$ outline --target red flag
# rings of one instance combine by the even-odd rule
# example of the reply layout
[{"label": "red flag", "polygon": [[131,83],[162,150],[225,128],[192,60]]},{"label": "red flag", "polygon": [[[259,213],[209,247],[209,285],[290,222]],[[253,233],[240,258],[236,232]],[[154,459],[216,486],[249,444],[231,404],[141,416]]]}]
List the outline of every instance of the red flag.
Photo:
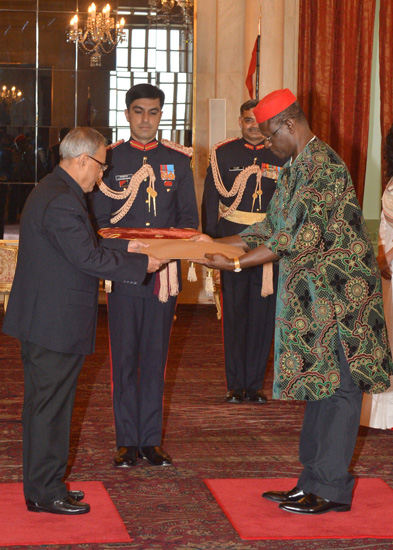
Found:
[{"label": "red flag", "polygon": [[253,80],[253,76],[256,70],[257,58],[257,53],[259,41],[259,36],[257,36],[252,53],[251,59],[246,79],[245,84],[249,91],[250,97],[252,100],[254,97]]}]

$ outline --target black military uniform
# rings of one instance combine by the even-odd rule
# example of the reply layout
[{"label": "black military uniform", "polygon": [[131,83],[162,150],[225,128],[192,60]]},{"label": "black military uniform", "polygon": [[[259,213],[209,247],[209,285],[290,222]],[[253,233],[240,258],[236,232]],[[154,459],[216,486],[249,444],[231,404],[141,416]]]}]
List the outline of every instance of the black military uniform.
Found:
[{"label": "black military uniform", "polygon": [[[160,446],[162,434],[162,408],[165,370],[171,329],[176,305],[176,297],[171,295],[166,303],[160,302],[156,294],[156,273],[147,275],[143,285],[127,285],[113,282],[112,292],[108,294],[108,306],[113,388],[113,400],[117,446],[134,447]],[[193,178],[189,156],[162,144],[155,140],[145,145],[131,139],[108,150],[108,174],[104,180],[107,186],[116,191],[122,191],[128,186],[131,178],[145,163],[153,168],[156,177],[155,188],[157,195],[154,200],[150,198],[150,210],[147,190],[150,181],[142,181],[132,207],[126,215],[115,224],[111,224],[110,219],[126,201],[108,198],[99,190],[92,194],[91,201],[93,212],[99,227],[158,228],[197,228],[199,223]],[[179,288],[181,281],[179,264],[178,268]]]},{"label": "black military uniform", "polygon": [[[237,273],[226,271],[221,273],[221,283],[223,306],[223,325],[226,377],[228,390],[233,390],[242,395],[246,390],[246,397],[261,389],[274,331],[276,293],[278,270],[275,264],[273,271],[274,294],[261,298],[261,292],[263,265],[249,268]],[[224,237],[238,234],[249,225],[262,220],[269,202],[276,188],[276,182],[280,168],[285,163],[264,147],[263,142],[257,145],[252,145],[243,138],[226,141],[216,149],[217,163],[223,184],[228,191],[232,188],[235,178],[247,167],[255,163],[262,169],[261,191],[261,204],[258,197],[254,199],[256,192],[256,175],[252,174],[249,178],[240,203],[235,211],[226,218],[220,216],[219,211],[224,212],[232,204],[236,197],[222,197],[215,186],[211,165],[208,169],[205,183],[202,207],[202,231],[215,238]]]}]

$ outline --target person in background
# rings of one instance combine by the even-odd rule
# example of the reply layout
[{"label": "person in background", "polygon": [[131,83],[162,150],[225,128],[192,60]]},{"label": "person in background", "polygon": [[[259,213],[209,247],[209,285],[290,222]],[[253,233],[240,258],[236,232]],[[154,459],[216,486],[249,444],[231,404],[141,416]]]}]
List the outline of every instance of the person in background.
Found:
[{"label": "person in background", "polygon": [[5,133],[1,131],[0,134],[0,239],[4,239],[4,227],[6,215],[6,206],[9,188],[9,184],[12,180],[13,172],[12,147],[13,137],[9,134]]},{"label": "person in background", "polygon": [[[348,470],[354,451],[359,425],[363,393],[379,393],[389,387],[393,366],[384,318],[380,274],[363,217],[347,167],[337,153],[314,135],[296,98],[289,89],[275,90],[263,98],[254,110],[265,144],[277,157],[290,159],[280,173],[275,194],[269,204],[265,220],[250,226],[238,235],[218,240],[238,247],[243,254],[232,260],[221,254],[206,254],[206,260],[199,262],[210,268],[233,271],[273,261],[280,261],[276,308],[274,398],[289,400],[305,400],[306,404],[299,446],[299,457],[303,469],[295,487],[289,491],[267,491],[263,497],[279,504],[280,509],[292,513],[316,515],[332,511],[345,512],[351,509],[354,478]],[[209,236],[201,235],[193,240],[209,240]]]},{"label": "person in background", "polygon": [[[136,464],[138,455],[154,466],[166,466],[172,463],[171,457],[162,449],[162,424],[164,380],[171,328],[174,317],[178,290],[181,284],[180,267],[175,261],[158,274],[154,274],[146,278],[143,284],[132,286],[114,282],[108,297],[109,328],[112,366],[113,398],[117,451],[113,462],[116,467],[130,467]],[[128,142],[115,144],[109,149],[107,160],[110,168],[104,179],[104,186],[91,195],[91,205],[98,227],[143,228],[187,228],[196,229],[198,225],[198,215],[189,149],[170,142],[159,143],[156,138],[164,103],[164,93],[158,88],[149,84],[137,84],[127,92],[125,116],[130,126],[131,136]],[[125,190],[130,190],[129,198],[118,200],[116,194]],[[145,175],[140,176],[141,169],[154,174],[155,181]]]},{"label": "person in background", "polygon": [[[280,159],[264,146],[262,136],[252,110],[257,104],[258,100],[250,100],[241,105],[239,121],[242,138],[229,139],[214,146],[205,182],[202,206],[202,231],[214,238],[238,234],[249,225],[263,220],[266,214],[266,209],[276,189],[276,183],[280,170],[286,159]],[[263,382],[273,336],[275,322],[275,310],[278,270],[278,264],[274,264],[273,271],[261,266],[252,267],[239,273],[221,271],[221,284],[223,308],[223,333],[227,387],[226,402],[231,403],[240,403],[245,399],[253,403],[264,403],[267,399],[261,390]],[[263,276],[266,284],[270,277],[271,294],[261,296]],[[256,166],[259,168],[257,180]]]},{"label": "person in background", "polygon": [[3,332],[20,340],[24,370],[23,441],[23,478],[24,494],[28,511],[72,515],[88,513],[90,505],[81,501],[85,495],[80,491],[69,491],[63,480],[67,466],[71,419],[78,376],[86,355],[94,352],[98,299],[99,278],[109,278],[130,285],[142,284],[148,274],[162,267],[163,261],[148,255],[132,253],[139,241],[129,244],[127,240],[105,239],[98,243],[86,209],[85,194],[90,192],[105,169],[106,150],[104,136],[90,128],[75,128],[67,134],[60,147],[61,160],[59,165],[37,185],[27,199],[21,218],[18,259],[15,276],[3,325]]},{"label": "person in background", "polygon": [[[391,350],[393,346],[393,281],[392,277],[393,269],[393,161],[393,127],[392,125],[386,138],[386,149],[385,153],[386,163],[386,174],[389,179],[382,197],[382,208],[379,232],[378,254],[377,259],[382,278],[382,286],[384,310]],[[367,419],[366,424],[372,428],[383,429],[393,429],[393,376],[391,376],[391,386],[387,391],[382,393],[364,396],[363,406],[366,411]]]},{"label": "person in background", "polygon": [[70,130],[68,127],[62,127],[59,132],[59,141],[55,144],[48,147],[46,158],[46,168],[48,174],[53,171],[54,167],[60,163],[60,146],[61,142]]}]

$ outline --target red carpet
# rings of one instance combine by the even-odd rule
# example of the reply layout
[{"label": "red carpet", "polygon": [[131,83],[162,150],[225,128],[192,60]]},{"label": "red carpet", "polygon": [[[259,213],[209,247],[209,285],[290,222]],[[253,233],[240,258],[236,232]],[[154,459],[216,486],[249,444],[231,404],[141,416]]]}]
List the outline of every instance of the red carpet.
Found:
[{"label": "red carpet", "polygon": [[69,484],[69,488],[83,490],[86,495],[85,499],[91,506],[91,511],[87,514],[72,517],[47,513],[28,512],[24,502],[22,483],[1,483],[0,488],[2,497],[0,501],[0,547],[18,545],[80,544],[87,543],[122,542],[128,542],[132,541],[109,495],[101,482],[78,482]]},{"label": "red carpet", "polygon": [[291,490],[296,484],[296,479],[281,478],[273,479],[208,479],[204,481],[241,538],[245,540],[260,539],[308,539],[393,538],[393,491],[382,479],[372,478],[357,479],[351,511],[342,513],[332,512],[312,517],[289,513],[278,509],[276,504],[260,497],[262,493],[269,490]]}]

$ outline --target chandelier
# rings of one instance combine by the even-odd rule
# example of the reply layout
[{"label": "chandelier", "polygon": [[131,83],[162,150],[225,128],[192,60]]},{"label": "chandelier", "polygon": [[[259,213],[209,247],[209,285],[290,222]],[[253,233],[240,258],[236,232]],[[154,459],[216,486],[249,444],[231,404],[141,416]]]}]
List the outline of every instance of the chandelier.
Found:
[{"label": "chandelier", "polygon": [[23,99],[23,93],[14,86],[10,87],[10,88],[5,85],[4,84],[1,88],[1,99],[6,103],[17,103]]},{"label": "chandelier", "polygon": [[67,32],[67,41],[77,43],[80,49],[85,53],[91,55],[90,62],[90,66],[101,66],[101,58],[103,54],[108,54],[115,48],[118,43],[123,41],[125,37],[123,30],[125,22],[123,17],[115,26],[115,20],[110,15],[110,5],[108,4],[103,8],[102,13],[97,13],[97,8],[93,2],[88,9],[88,16],[84,30],[78,27],[78,18],[77,14],[71,19],[69,28]]},{"label": "chandelier", "polygon": [[180,27],[185,39],[187,42],[192,40],[193,30],[193,20],[194,0],[148,0],[150,11],[148,15],[149,25],[164,26],[173,26]]}]

